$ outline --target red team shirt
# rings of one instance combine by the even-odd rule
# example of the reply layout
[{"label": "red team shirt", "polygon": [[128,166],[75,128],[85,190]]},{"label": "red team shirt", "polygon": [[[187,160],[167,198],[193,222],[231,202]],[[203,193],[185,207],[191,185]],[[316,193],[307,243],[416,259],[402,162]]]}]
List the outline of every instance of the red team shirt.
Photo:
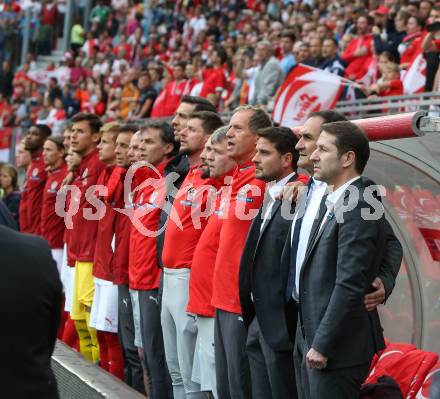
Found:
[{"label": "red team shirt", "polygon": [[[253,219],[257,214],[259,209],[262,204],[265,192],[265,182],[255,178],[255,165],[250,161],[237,167],[234,172],[233,177],[231,197],[229,204],[229,209],[224,210],[226,216],[223,217],[214,272],[212,304],[215,308],[221,309],[232,313],[241,314],[241,308],[239,296],[238,281],[240,260],[250,225]],[[240,220],[239,215],[249,215],[250,212],[253,217],[247,217],[248,220]]]},{"label": "red team shirt", "polygon": [[[201,165],[191,167],[176,196],[167,225],[165,232],[162,260],[165,267],[174,269],[181,268],[191,268],[194,251],[200,237],[207,223],[208,215],[201,216],[200,212],[205,212],[210,189],[207,189],[211,184],[211,180],[201,178]],[[176,225],[177,221],[181,225]],[[205,189],[201,189],[204,185]]]},{"label": "red team shirt", "polygon": [[203,81],[203,85],[200,94],[201,97],[206,97],[210,94],[214,94],[217,93],[217,89],[224,89],[226,85],[226,78],[225,71],[223,67],[216,68],[211,68],[207,69],[202,72]]},{"label": "red team shirt", "polygon": [[[112,274],[111,265],[113,257],[113,253],[112,242],[114,233],[115,213],[113,209],[114,203],[106,201],[106,197],[100,197],[100,200],[105,204],[105,213],[98,222],[96,237],[96,243],[93,262],[93,275],[101,280],[112,281]],[[96,184],[106,186],[108,190],[107,185],[115,167],[113,166],[107,166],[101,173]]]},{"label": "red team shirt", "polygon": [[139,231],[134,224],[131,227],[130,250],[129,279],[129,288],[139,290],[152,290],[158,288],[160,283],[161,270],[158,265],[156,248],[158,226],[161,212],[165,196],[165,180],[163,177],[166,161],[157,167],[159,174],[152,170],[147,168],[139,169],[137,185],[138,185],[150,178],[153,184],[148,184],[135,194],[135,217],[146,230],[145,232]]},{"label": "red team shirt", "polygon": [[[130,218],[125,214],[120,212],[116,212],[115,217],[115,247],[114,256],[112,261],[113,279],[113,283],[117,285],[128,285],[129,250],[131,223]],[[117,208],[124,209],[126,210],[131,208],[132,204],[124,198],[124,181],[126,173],[126,168],[116,166],[113,174],[119,174],[119,182],[116,186],[113,196],[109,193],[110,198],[114,200]]]},{"label": "red team shirt", "polygon": [[[231,186],[226,185],[219,188],[216,194],[216,198],[214,211],[209,218],[208,222],[201,236],[194,252],[189,288],[189,297],[187,311],[201,316],[210,317],[215,317],[215,309],[211,304],[213,288],[213,282],[214,270],[222,225],[223,209],[230,196],[231,190]],[[224,184],[224,180],[227,176],[231,177],[232,172],[219,179],[219,186]]]},{"label": "red team shirt", "polygon": [[25,180],[21,194],[19,211],[20,231],[24,233],[35,234],[40,235],[41,217],[41,211],[44,189],[47,177],[44,160],[41,152],[35,155],[34,155],[31,163],[26,173]]},{"label": "red team shirt", "polygon": [[99,160],[98,150],[95,150],[82,160],[76,177],[73,184],[79,188],[80,192],[79,205],[78,211],[72,218],[74,228],[70,233],[69,243],[72,252],[72,256],[75,261],[84,262],[93,262],[96,242],[98,220],[87,220],[82,213],[85,208],[90,208],[89,212],[96,216],[97,209],[86,200],[86,192],[88,188],[96,184],[99,176],[106,166],[103,162]]},{"label": "red team shirt", "polygon": [[63,238],[65,229],[64,218],[57,215],[55,211],[55,207],[57,195],[63,181],[67,174],[67,167],[64,162],[59,168],[49,171],[47,175],[46,183],[44,187],[41,211],[41,235],[48,241],[49,245],[52,249],[63,249]]}]

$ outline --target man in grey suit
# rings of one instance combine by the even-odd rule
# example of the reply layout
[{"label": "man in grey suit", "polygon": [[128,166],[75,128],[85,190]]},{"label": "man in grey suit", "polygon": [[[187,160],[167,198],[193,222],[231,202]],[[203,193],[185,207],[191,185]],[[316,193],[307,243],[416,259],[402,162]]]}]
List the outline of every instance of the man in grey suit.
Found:
[{"label": "man in grey suit", "polygon": [[272,43],[266,40],[263,40],[258,43],[256,47],[256,53],[259,61],[259,65],[255,77],[253,94],[249,102],[252,105],[267,105],[269,98],[275,96],[277,90],[281,85],[283,81],[283,73],[278,61],[272,54]]},{"label": "man in grey suit", "polygon": [[[320,203],[326,189],[325,183],[312,178],[309,185],[307,195],[297,201],[303,208],[302,218],[295,217],[291,225],[282,254],[281,263],[281,268],[290,268],[286,292],[286,301],[295,302],[292,296],[295,280],[300,276],[296,272],[298,265],[302,263],[313,223],[318,211]],[[383,303],[392,292],[402,259],[402,248],[390,225],[386,223],[387,233],[386,250],[378,273],[372,284],[373,291],[368,291],[364,298],[364,304],[367,310],[374,310],[379,304]],[[311,155],[316,149],[316,144],[321,132],[321,127],[323,123],[348,120],[342,115],[332,110],[311,113],[298,134],[299,138],[296,148],[299,152],[298,167],[306,169],[312,176],[314,172],[313,164],[310,160]],[[299,397],[306,397],[301,385],[300,367],[303,357],[302,349],[298,345],[294,351],[295,370]]]},{"label": "man in grey suit", "polygon": [[290,129],[273,127],[260,130],[256,148],[257,152],[253,159],[256,166],[256,175],[258,179],[274,183],[267,191],[265,200],[250,228],[241,259],[239,279],[240,299],[244,322],[248,332],[246,348],[251,372],[252,394],[253,399],[292,399],[297,398],[293,359],[293,340],[296,324],[296,311],[286,303],[285,296],[288,268],[280,269],[280,259],[273,254],[280,254],[283,248],[287,232],[291,224],[291,219],[286,216],[295,205],[277,199],[277,195],[287,183],[297,181],[298,177],[296,172],[298,156],[295,146],[298,140]]},{"label": "man in grey suit", "polygon": [[323,197],[317,218],[313,224],[302,264],[300,265],[299,276],[294,285],[294,295],[298,301],[299,319],[296,344],[303,355],[299,372],[304,397],[314,399],[322,398],[349,399],[358,398],[361,385],[367,375],[373,355],[385,347],[381,326],[376,310],[368,312],[364,305],[364,297],[378,273],[385,249],[386,232],[383,208],[379,200],[368,201],[367,189],[361,176],[369,157],[369,144],[364,132],[354,124],[345,121],[322,125],[322,132],[317,142],[317,148],[310,158],[314,165],[314,178],[332,187],[333,192]]}]

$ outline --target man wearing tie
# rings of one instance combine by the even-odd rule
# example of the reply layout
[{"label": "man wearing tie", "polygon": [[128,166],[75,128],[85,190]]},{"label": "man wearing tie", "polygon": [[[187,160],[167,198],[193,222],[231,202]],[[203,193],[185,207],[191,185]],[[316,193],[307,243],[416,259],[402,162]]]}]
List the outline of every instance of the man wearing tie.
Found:
[{"label": "man wearing tie", "polygon": [[297,397],[294,371],[292,338],[294,334],[296,322],[296,312],[286,306],[285,296],[288,268],[281,270],[279,258],[272,256],[282,251],[286,235],[291,223],[290,211],[295,205],[277,200],[277,196],[286,183],[298,181],[297,167],[298,153],[295,149],[298,138],[287,128],[277,128],[273,127],[260,130],[256,147],[257,153],[252,159],[256,167],[256,177],[267,182],[275,182],[267,191],[265,200],[250,228],[241,259],[239,280],[240,298],[244,323],[248,330],[247,349],[251,373],[253,399],[288,399]]},{"label": "man wearing tie", "polygon": [[[368,312],[363,303],[365,294],[370,288],[374,278],[378,273],[386,243],[385,221],[381,204],[377,199],[373,207],[366,201],[364,193],[367,189],[360,177],[369,158],[369,144],[364,132],[350,122],[337,122],[323,125],[321,134],[317,142],[317,148],[310,158],[314,163],[314,177],[332,187],[333,191],[322,199],[316,220],[313,224],[303,260],[296,272],[293,297],[298,301],[299,319],[296,345],[303,355],[300,371],[302,388],[307,398],[357,398],[363,381],[367,375],[373,355],[385,347],[381,326],[376,310]],[[302,244],[300,235],[299,250]]]},{"label": "man wearing tie", "polygon": [[[290,269],[287,285],[286,300],[297,304],[299,298],[293,288],[299,284],[300,268],[304,259],[314,220],[317,216],[320,204],[327,188],[327,184],[315,178],[311,178],[306,195],[298,200],[298,211],[294,218],[291,228],[287,236],[286,243],[283,250],[281,263],[282,267]],[[385,225],[386,233],[386,247],[377,276],[371,284],[374,291],[365,293],[364,301],[365,308],[369,311],[373,310],[391,294],[400,266],[402,258],[402,248],[390,226],[386,221]],[[347,120],[343,116],[334,111],[321,111],[311,114],[299,132],[299,140],[296,147],[300,155],[298,162],[298,166],[307,170],[313,175],[313,164],[309,158],[316,149],[316,143],[320,135],[322,123],[327,123]],[[304,356],[302,347],[297,345],[294,351],[295,370],[299,397],[304,398],[310,397],[304,389],[304,385],[301,381],[300,367]],[[298,328],[297,333],[297,342],[302,336]],[[368,180],[362,177],[364,183]]]}]

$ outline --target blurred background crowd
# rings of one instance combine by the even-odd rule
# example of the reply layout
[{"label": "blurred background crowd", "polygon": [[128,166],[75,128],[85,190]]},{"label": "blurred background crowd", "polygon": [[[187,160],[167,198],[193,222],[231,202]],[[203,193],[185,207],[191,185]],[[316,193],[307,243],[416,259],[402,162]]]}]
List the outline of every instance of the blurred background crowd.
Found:
[{"label": "blurred background crowd", "polygon": [[[428,0],[415,1],[401,0],[268,0],[184,0],[175,1],[153,0],[79,0],[74,2],[68,49],[58,62],[49,62],[43,66],[36,63],[38,55],[49,54],[57,47],[63,32],[68,0],[0,0],[0,140],[7,141],[9,136],[1,131],[8,127],[19,126],[26,128],[35,123],[47,123],[57,135],[62,132],[65,122],[79,111],[93,112],[107,121],[122,119],[138,120],[150,117],[165,117],[173,114],[184,94],[198,95],[207,98],[221,111],[228,111],[241,104],[257,104],[270,108],[277,90],[294,66],[301,63],[339,75],[358,83],[356,97],[400,95],[404,93],[401,77],[421,51],[426,61],[426,91],[436,90],[440,42],[440,5]],[[22,63],[19,56],[27,8],[30,16],[29,52]]]}]

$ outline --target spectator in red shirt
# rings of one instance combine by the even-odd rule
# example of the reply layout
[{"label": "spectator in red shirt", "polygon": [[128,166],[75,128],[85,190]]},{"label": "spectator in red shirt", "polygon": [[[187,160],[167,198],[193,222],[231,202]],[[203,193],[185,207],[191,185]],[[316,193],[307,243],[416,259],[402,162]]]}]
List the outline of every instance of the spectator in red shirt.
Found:
[{"label": "spectator in red shirt", "polygon": [[212,65],[202,71],[202,78],[203,84],[201,89],[200,96],[206,98],[214,104],[218,104],[222,92],[226,86],[226,78],[224,66],[223,66],[227,60],[227,55],[225,49],[220,45],[215,45],[211,53],[210,61]]},{"label": "spectator in red shirt", "polygon": [[369,17],[365,15],[358,16],[356,23],[356,37],[352,39],[341,56],[342,60],[346,62],[347,66],[345,70],[345,75],[348,79],[355,80],[361,79],[366,73],[369,59],[372,55],[372,36],[370,33],[370,21]]},{"label": "spectator in red shirt", "polygon": [[30,151],[32,159],[31,163],[27,170],[21,196],[19,216],[21,232],[40,235],[41,222],[41,210],[44,188],[47,178],[47,174],[42,153],[44,141],[51,135],[51,129],[46,125],[40,124],[31,127],[26,136],[24,144],[26,150]]},{"label": "spectator in red shirt", "polygon": [[161,317],[166,358],[173,384],[174,398],[192,397],[201,399],[205,396],[200,391],[200,385],[192,380],[193,361],[196,339],[196,327],[194,317],[186,313],[189,290],[189,280],[193,254],[201,234],[207,223],[206,205],[210,190],[206,190],[206,186],[210,182],[201,176],[202,170],[200,162],[200,156],[209,137],[215,129],[223,125],[222,119],[215,113],[204,111],[190,113],[186,128],[180,132],[181,154],[186,154],[190,165],[190,170],[176,195],[166,229],[162,254],[162,262],[164,267],[162,307]]},{"label": "spectator in red shirt", "polygon": [[173,115],[176,111],[184,94],[185,88],[186,87],[185,70],[186,62],[177,62],[173,69],[173,80],[167,84],[157,98],[154,104],[151,115],[153,117],[164,117]]},{"label": "spectator in red shirt", "polygon": [[213,184],[217,191],[214,207],[214,211],[209,218],[207,225],[201,236],[195,249],[192,264],[187,312],[197,315],[197,338],[196,351],[194,355],[194,363],[199,365],[199,377],[202,391],[211,391],[214,397],[218,399],[215,369],[214,336],[215,308],[211,305],[214,266],[219,243],[222,220],[221,218],[225,195],[230,191],[230,185],[233,171],[236,166],[235,161],[228,156],[226,134],[228,128],[224,126],[216,130],[206,144],[204,150],[206,162],[208,166],[207,175],[214,179]]},{"label": "spectator in red shirt", "polygon": [[99,160],[97,146],[101,137],[100,130],[103,122],[95,115],[87,113],[79,113],[72,118],[71,143],[71,150],[80,155],[82,159],[73,183],[77,188],[78,200],[78,210],[72,217],[73,229],[70,233],[69,243],[75,265],[75,273],[71,317],[75,322],[80,342],[80,352],[86,358],[95,362],[99,361],[99,347],[95,328],[90,326],[90,313],[94,295],[93,264],[98,221],[94,218],[90,218],[91,214],[98,212],[95,208],[91,208],[86,196],[86,191],[89,195],[96,191],[88,189],[96,184],[99,176],[105,168],[105,164]]},{"label": "spectator in red shirt", "polygon": [[244,106],[236,109],[230,121],[230,127],[227,134],[227,145],[228,155],[239,164],[234,171],[229,206],[223,217],[219,243],[214,273],[212,304],[216,309],[215,350],[217,386],[219,397],[249,398],[251,394],[249,365],[245,350],[247,334],[241,315],[238,282],[240,260],[247,235],[252,220],[262,203],[265,189],[265,183],[255,177],[255,166],[251,160],[255,154],[258,130],[272,125],[271,118],[262,109],[251,106]]},{"label": "spectator in red shirt", "polygon": [[422,31],[424,25],[424,21],[416,17],[412,16],[408,19],[406,32],[407,34],[403,39],[401,43],[398,47],[398,50],[400,54],[400,65],[401,69],[408,69],[411,63],[417,54],[421,51],[422,41],[423,40]]}]

